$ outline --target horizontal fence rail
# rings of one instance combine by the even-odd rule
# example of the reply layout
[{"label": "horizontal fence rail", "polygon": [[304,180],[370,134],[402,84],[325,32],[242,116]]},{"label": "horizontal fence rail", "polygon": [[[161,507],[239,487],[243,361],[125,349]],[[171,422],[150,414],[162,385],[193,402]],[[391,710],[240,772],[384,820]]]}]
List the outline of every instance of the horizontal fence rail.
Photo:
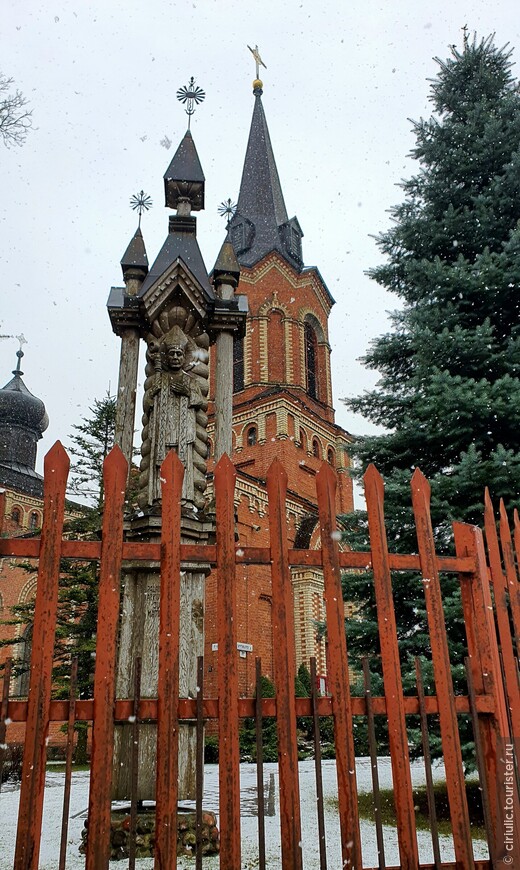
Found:
[{"label": "horizontal fence rail", "polygon": [[[282,870],[331,867],[325,825],[319,730],[323,719],[333,717],[341,862],[344,866],[364,870],[353,736],[354,716],[367,722],[375,808],[381,813],[376,736],[377,717],[387,722],[400,864],[385,863],[385,832],[379,816],[375,826],[380,868],[485,868],[514,853],[520,865],[517,752],[520,724],[518,657],[520,639],[519,522],[515,513],[512,531],[502,504],[497,522],[488,493],[485,504],[485,539],[478,528],[454,523],[455,557],[436,555],[430,515],[430,485],[418,470],[411,479],[411,496],[417,532],[418,554],[390,554],[385,529],[383,480],[373,466],[365,474],[370,552],[340,552],[335,513],[336,473],[324,462],[316,478],[321,543],[318,550],[294,549],[289,546],[286,512],[287,475],[276,459],[268,474],[270,547],[252,548],[235,541],[234,494],[236,471],[228,457],[223,455],[215,470],[216,544],[186,545],[180,539],[183,466],[172,451],[162,465],[162,542],[124,541],[122,516],[127,465],[118,447],[105,459],[105,506],[101,542],[63,539],[63,521],[68,458],[59,441],[45,458],[44,515],[41,539],[0,538],[0,556],[39,560],[28,701],[10,697],[9,666],[5,670],[0,710],[1,762],[10,723],[25,723],[25,741],[14,870],[38,870],[45,786],[46,744],[50,723],[68,723],[68,747],[65,797],[59,866],[64,868],[74,722],[91,722],[93,727],[86,867],[92,870],[108,868],[114,725],[132,722],[133,745],[138,747],[140,723],[157,723],[155,868],[177,867],[177,794],[179,721],[197,722],[197,778],[195,867],[202,867],[202,724],[215,719],[219,734],[220,866],[225,870],[242,870],[239,727],[245,717],[256,722],[258,826],[258,867],[266,867],[266,817],[277,811],[273,792],[264,804],[266,783],[262,766],[262,729],[269,718],[277,719],[280,858]],[[52,699],[52,668],[60,562],[61,558],[100,562],[99,605],[93,697],[77,698],[74,677],[68,699]],[[140,697],[140,661],[135,661],[134,698],[115,699],[121,572],[126,563],[156,564],[160,573],[159,686],[156,698]],[[237,609],[235,572],[239,565],[269,565],[272,583],[275,698],[239,698],[236,644]],[[179,698],[180,574],[185,564],[209,566],[217,571],[218,698],[204,698],[202,660],[198,660],[198,698]],[[295,699],[294,618],[290,568],[317,567],[323,572],[328,641],[328,695]],[[384,696],[373,695],[368,661],[363,662],[364,697],[351,697],[341,571],[372,571],[377,607]],[[415,572],[422,581],[436,695],[425,694],[421,661],[416,660],[416,694],[404,695],[391,578],[397,571]],[[314,736],[319,864],[308,864],[303,849],[296,717],[310,717]],[[458,574],[467,640],[468,694],[455,696],[451,673],[452,665],[448,650],[440,578],[441,573]],[[474,859],[459,733],[459,716],[469,717],[473,725],[490,860]],[[409,720],[417,716],[424,753],[434,863],[420,863],[409,758]],[[429,716],[439,721],[456,862],[442,861],[430,764]],[[511,853],[504,844],[502,806],[510,799],[517,815]],[[137,750],[132,750],[132,831],[136,831]],[[507,752],[514,746],[511,790],[505,793]],[[256,686],[261,688],[262,664],[256,659]],[[135,867],[135,847],[129,862]]]},{"label": "horizontal fence rail", "polygon": [[[40,554],[40,539],[0,538],[0,557],[38,558]],[[141,542],[122,542],[122,561],[161,562],[161,545],[157,543]],[[86,561],[99,561],[101,554],[101,546],[100,542],[63,540],[61,548],[61,557]],[[217,553],[215,545],[180,544],[181,561],[185,562],[197,562],[209,564],[213,567],[217,565]],[[235,552],[235,565],[271,565],[271,547],[253,547],[242,545]],[[323,567],[323,556],[321,550],[309,550],[289,548],[287,552],[290,567]],[[447,556],[437,556],[438,571],[446,573],[469,573],[475,570],[475,560],[470,556],[451,557]],[[373,566],[371,552],[338,552],[339,568],[353,570],[372,570]],[[419,555],[391,554],[387,557],[391,571],[420,571],[421,564]]]}]

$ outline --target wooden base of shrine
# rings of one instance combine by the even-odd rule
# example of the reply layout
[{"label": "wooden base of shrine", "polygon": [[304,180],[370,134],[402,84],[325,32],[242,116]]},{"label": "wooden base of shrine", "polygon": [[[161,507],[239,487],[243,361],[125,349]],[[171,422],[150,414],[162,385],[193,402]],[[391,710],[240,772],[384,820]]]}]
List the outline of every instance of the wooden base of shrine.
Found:
[{"label": "wooden base of shrine", "polygon": [[[110,860],[128,859],[131,839],[131,818],[129,806],[111,812]],[[135,838],[135,858],[153,857],[155,844],[155,809],[147,806],[138,811]],[[177,819],[177,855],[195,856],[197,844],[196,815],[194,811],[179,809]],[[215,813],[202,811],[201,848],[202,855],[218,855],[220,843]],[[85,854],[88,834],[88,820],[86,820],[82,835],[82,842],[79,851]]]}]

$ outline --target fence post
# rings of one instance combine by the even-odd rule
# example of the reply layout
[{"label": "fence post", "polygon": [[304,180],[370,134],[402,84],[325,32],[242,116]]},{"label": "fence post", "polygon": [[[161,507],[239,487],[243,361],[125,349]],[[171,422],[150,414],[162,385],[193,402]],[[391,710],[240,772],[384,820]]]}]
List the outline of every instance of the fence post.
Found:
[{"label": "fence post", "polygon": [[184,469],[182,463],[174,451],[170,451],[161,466],[162,512],[161,568],[160,573],[160,615],[159,638],[157,735],[155,851],[154,867],[158,870],[175,870],[177,863],[178,744],[179,655],[180,601],[180,578],[181,558],[180,554],[181,498]]},{"label": "fence post", "polygon": [[[518,570],[516,573],[516,582],[511,591],[511,603],[514,619],[515,641],[517,657],[520,658],[520,576]],[[516,563],[520,568],[520,521],[518,512],[515,508],[513,517],[514,527],[514,549],[516,556]]]},{"label": "fence post", "polygon": [[472,842],[457,717],[439,576],[430,513],[430,500],[431,492],[429,483],[420,470],[416,469],[412,477],[411,485],[412,499],[429,629],[436,692],[438,704],[440,727],[456,860],[466,869],[474,866]]},{"label": "fence post", "polygon": [[104,460],[104,484],[105,500],[103,517],[96,644],[96,661],[94,683],[94,711],[89,802],[86,870],[108,870],[110,846],[111,797],[117,640],[119,620],[120,586],[123,534],[123,510],[127,473],[127,463],[119,447],[115,446]]},{"label": "fence post", "polygon": [[[453,527],[457,556],[465,557],[470,556],[475,560],[475,573],[459,575],[463,610],[467,634],[468,649],[475,695],[488,694],[493,696],[494,712],[492,716],[485,714],[479,716],[480,733],[484,757],[486,761],[486,777],[489,784],[490,812],[494,835],[494,853],[497,858],[504,857],[504,837],[505,759],[506,747],[512,745],[508,722],[507,708],[502,678],[488,574],[482,532],[476,527],[455,521]],[[520,831],[516,824],[514,834],[514,854],[520,855]],[[519,806],[517,785],[513,781],[513,800],[517,820]]]},{"label": "fence post", "polygon": [[338,787],[338,796],[343,864],[354,869],[362,868],[362,858],[357,796],[354,744],[344,607],[339,560],[338,544],[333,535],[336,531],[336,519],[335,515],[337,476],[328,463],[323,462],[316,478],[317,494],[321,536],[328,643],[328,682],[332,694]]},{"label": "fence post", "polygon": [[384,487],[382,477],[372,463],[364,475],[375,591],[388,725],[396,816],[401,866],[405,870],[416,870],[419,864],[414,805],[412,789],[401,671],[386,533],[384,521]]},{"label": "fence post", "polygon": [[[520,658],[520,586],[515,559],[510,528],[503,500],[501,498],[500,505],[500,536],[503,556],[506,574],[507,588],[514,632],[514,645],[516,648],[516,653]],[[516,526],[518,519],[516,511],[514,521]]]},{"label": "fence post", "polygon": [[[505,687],[511,715],[512,730],[516,738],[520,738],[520,688],[511,632],[508,602],[508,592],[513,591],[516,580],[516,574],[514,564],[509,563],[507,583],[503,570],[493,508],[487,487],[485,493],[485,510],[484,514],[486,543],[488,553],[496,617],[504,671]],[[504,557],[504,564],[508,563],[506,555],[508,550],[506,534],[509,530],[502,500],[500,505],[501,521],[501,534]]]},{"label": "fence post", "polygon": [[269,504],[269,520],[271,551],[272,602],[273,627],[274,671],[276,698],[280,802],[280,817],[283,870],[302,870],[301,822],[299,792],[295,696],[295,654],[293,593],[289,565],[286,511],[287,475],[279,460],[275,459],[269,469],[266,480]]},{"label": "fence post", "polygon": [[26,729],[14,870],[34,870],[38,868],[43,807],[46,759],[46,742],[49,726],[49,711],[51,694],[54,646],[58,601],[58,591],[66,485],[70,463],[64,448],[58,440],[47,454],[44,461],[44,494],[43,517],[35,607]]},{"label": "fence post", "polygon": [[221,832],[221,843],[220,858],[221,866],[234,870],[241,869],[240,785],[239,760],[238,671],[236,594],[236,572],[234,508],[234,494],[236,471],[227,454],[223,454],[215,468],[214,479],[216,510],[216,537],[218,584],[217,597],[218,661],[219,722],[219,801]]}]

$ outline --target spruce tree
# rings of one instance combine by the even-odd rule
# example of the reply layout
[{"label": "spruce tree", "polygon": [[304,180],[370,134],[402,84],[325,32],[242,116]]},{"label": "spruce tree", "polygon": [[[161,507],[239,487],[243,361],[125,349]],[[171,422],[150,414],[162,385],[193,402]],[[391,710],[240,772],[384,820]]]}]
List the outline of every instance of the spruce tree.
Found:
[{"label": "spruce tree", "polygon": [[[393,226],[376,239],[386,261],[368,274],[398,297],[402,307],[391,315],[391,330],[373,341],[363,363],[382,375],[375,389],[347,402],[350,408],[386,428],[384,434],[364,437],[353,447],[360,474],[373,461],[385,479],[385,510],[390,550],[413,553],[417,548],[411,509],[410,479],[415,467],[420,467],[431,483],[433,521],[438,552],[450,552],[452,519],[482,524],[484,486],[489,486],[493,499],[503,497],[509,510],[519,505],[520,483],[520,293],[520,94],[511,73],[511,50],[496,47],[492,37],[479,41],[465,36],[462,51],[452,47],[451,58],[437,61],[440,70],[430,86],[434,117],[414,123],[416,145],[411,154],[418,163],[418,172],[402,185],[404,201],[392,209]],[[418,654],[430,658],[420,577],[395,573],[393,583],[405,688],[414,690],[413,657]],[[348,635],[352,654],[379,652],[371,576],[351,573],[344,578],[345,598],[358,603],[357,617],[348,623]],[[452,661],[461,662],[465,641],[456,577],[443,577],[443,594]],[[367,548],[366,519],[362,514],[350,518],[347,538],[353,548]],[[427,690],[434,690],[427,675]]]},{"label": "spruce tree", "polygon": [[421,164],[417,175],[402,184],[405,200],[392,210],[393,226],[378,238],[378,246],[388,261],[370,271],[371,277],[399,297],[403,307],[392,315],[392,332],[375,339],[365,359],[366,367],[379,371],[382,377],[374,390],[348,402],[350,408],[389,430],[384,434],[364,438],[354,449],[363,467],[374,461],[390,487],[398,490],[398,501],[404,505],[410,500],[404,497],[410,474],[418,465],[431,482],[434,497],[458,519],[481,523],[484,485],[489,485],[493,497],[504,497],[509,508],[518,504],[520,473],[520,146],[520,94],[511,73],[511,51],[496,48],[491,37],[479,42],[465,38],[462,52],[452,48],[452,58],[439,62],[440,70],[430,89],[436,116],[413,124],[417,143],[411,155]]},{"label": "spruce tree", "polygon": [[114,443],[116,404],[115,398],[108,392],[102,400],[95,399],[93,406],[89,409],[90,416],[82,418],[81,423],[73,425],[74,432],[70,437],[72,444],[68,449],[71,456],[71,476],[69,482],[69,488],[72,493],[85,498],[99,510],[102,506],[104,497],[103,480],[103,462]]}]

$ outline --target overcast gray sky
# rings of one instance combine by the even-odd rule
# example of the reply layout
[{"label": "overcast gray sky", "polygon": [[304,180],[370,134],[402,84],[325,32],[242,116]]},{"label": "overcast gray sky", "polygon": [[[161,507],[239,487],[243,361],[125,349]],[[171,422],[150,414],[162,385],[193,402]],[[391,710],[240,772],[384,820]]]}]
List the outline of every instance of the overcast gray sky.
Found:
[{"label": "overcast gray sky", "polygon": [[[66,444],[72,426],[95,399],[117,386],[119,340],[113,335],[105,309],[109,288],[122,283],[119,261],[138,222],[128,203],[131,195],[143,189],[154,199],[154,209],[143,217],[143,232],[150,262],[154,259],[167,233],[168,212],[164,207],[162,176],[188,123],[175,93],[193,75],[208,96],[193,118],[192,130],[206,178],[206,211],[198,215],[198,237],[208,270],[212,267],[224,236],[224,225],[216,210],[223,199],[237,197],[253,105],[254,62],[246,46],[258,44],[265,63],[263,100],[289,215],[296,214],[302,227],[305,265],[317,265],[337,303],[330,317],[333,380],[338,423],[357,434],[369,429],[365,421],[348,413],[338,398],[370,388],[377,378],[357,361],[373,337],[386,330],[386,311],[397,303],[363,273],[381,260],[372,237],[389,226],[388,208],[402,199],[396,184],[415,170],[407,156],[414,142],[409,119],[429,115],[427,78],[436,76],[435,56],[445,59],[451,43],[461,44],[463,24],[483,37],[495,31],[497,44],[512,43],[518,60],[520,25],[516,0],[441,0],[433,5],[420,0],[327,2],[264,0],[259,4],[226,0],[99,0],[51,3],[3,0],[0,42],[0,67],[30,99],[35,124],[23,148],[0,149],[0,332],[27,337],[23,366],[27,387],[45,401],[51,422],[39,449],[39,469],[45,452],[58,437]],[[16,340],[0,341],[0,383],[6,383],[15,364]]]}]

